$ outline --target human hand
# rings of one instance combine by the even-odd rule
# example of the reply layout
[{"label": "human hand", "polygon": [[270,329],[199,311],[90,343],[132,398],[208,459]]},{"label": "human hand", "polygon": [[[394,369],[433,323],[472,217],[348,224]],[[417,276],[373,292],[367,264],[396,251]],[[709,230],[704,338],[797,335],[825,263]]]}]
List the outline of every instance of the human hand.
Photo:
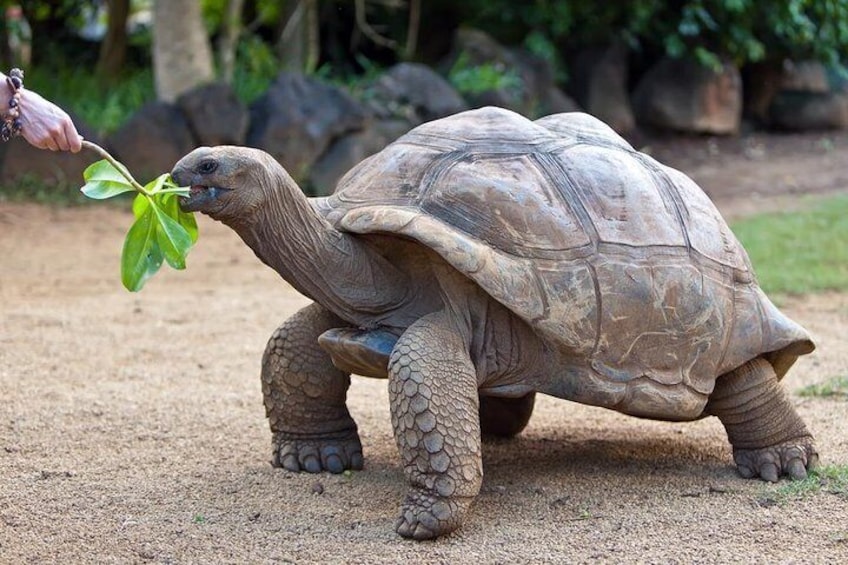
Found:
[{"label": "human hand", "polygon": [[81,149],[82,139],[68,114],[60,108],[33,91],[24,89],[20,91],[21,99],[20,103],[22,127],[21,134],[25,140],[35,147],[43,149],[77,152]]}]

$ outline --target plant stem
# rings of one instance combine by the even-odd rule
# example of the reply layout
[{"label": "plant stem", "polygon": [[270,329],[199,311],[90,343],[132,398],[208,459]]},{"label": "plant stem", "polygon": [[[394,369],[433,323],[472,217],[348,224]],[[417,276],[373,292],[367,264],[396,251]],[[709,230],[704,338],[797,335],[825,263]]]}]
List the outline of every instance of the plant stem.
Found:
[{"label": "plant stem", "polygon": [[129,182],[135,190],[150,197],[152,195],[139,183],[134,179],[127,169],[102,147],[94,143],[87,140],[82,140],[82,146],[95,152],[104,158],[118,170]]}]

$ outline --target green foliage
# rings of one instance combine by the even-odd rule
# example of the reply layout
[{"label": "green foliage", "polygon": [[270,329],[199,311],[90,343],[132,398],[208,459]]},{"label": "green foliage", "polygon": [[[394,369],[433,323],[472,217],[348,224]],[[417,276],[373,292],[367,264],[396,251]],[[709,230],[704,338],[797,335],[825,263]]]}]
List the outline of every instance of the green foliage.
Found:
[{"label": "green foliage", "polygon": [[255,35],[249,35],[241,39],[238,46],[232,86],[237,96],[243,103],[248,104],[252,102],[266,91],[276,78],[280,71],[281,66],[277,57],[269,45]]},{"label": "green foliage", "polygon": [[646,41],[651,35],[662,37],[666,53],[674,57],[692,55],[707,65],[716,66],[722,58],[730,58],[738,64],[761,61],[767,58],[777,60],[787,57],[798,59],[813,58],[834,64],[845,54],[848,37],[848,3],[834,0],[792,0],[776,3],[766,3],[753,0],[690,0],[679,8],[667,3],[654,14],[647,29]]},{"label": "green foliage", "polygon": [[461,15],[465,23],[486,29],[501,40],[517,43],[530,34],[540,34],[556,44],[572,48],[623,40],[633,48],[659,50],[674,58],[692,56],[707,66],[716,67],[727,57],[739,64],[788,57],[796,59],[815,58],[834,65],[848,54],[848,3],[843,0],[788,0],[784,2],[764,2],[757,0],[688,0],[680,2],[666,2],[659,0],[636,0],[629,2],[565,2],[553,0],[537,0],[533,2],[514,2],[510,0],[472,0],[463,4]]},{"label": "green foliage", "polygon": [[101,133],[108,133],[116,130],[144,104],[155,99],[154,83],[151,69],[129,71],[118,81],[106,89],[94,75],[93,70],[77,68],[71,65],[64,65],[57,68],[36,67],[26,71],[26,85],[46,98],[55,102],[81,119],[83,123]]},{"label": "green foliage", "polygon": [[84,173],[85,185],[80,189],[87,197],[100,200],[110,198],[129,192],[138,191],[132,206],[135,219],[126,236],[121,257],[121,281],[127,289],[134,292],[140,290],[148,279],[158,271],[164,261],[175,269],[184,269],[186,257],[198,236],[197,224],[192,214],[184,212],[179,208],[177,196],[187,194],[187,189],[176,186],[168,174],[164,174],[142,187],[134,180],[124,166],[112,160],[101,160],[89,166]]},{"label": "green foliage", "polygon": [[448,73],[448,80],[461,94],[472,95],[495,90],[507,90],[520,88],[522,84],[520,76],[512,69],[507,69],[497,63],[486,63],[479,65],[471,65],[467,54],[462,52]]},{"label": "green foliage", "polygon": [[814,384],[804,387],[797,392],[800,396],[809,397],[823,397],[827,398],[838,397],[843,397],[848,398],[848,376],[835,376],[822,383]]},{"label": "green foliage", "polygon": [[[286,3],[278,0],[254,0],[255,20],[251,26],[263,25],[272,26],[276,26],[283,16],[283,9]],[[212,33],[218,32],[223,22],[227,8],[228,0],[201,0],[201,10],[206,27]]]},{"label": "green foliage", "polygon": [[767,488],[764,498],[765,502],[783,505],[791,501],[800,499],[824,492],[848,498],[848,465],[829,465],[820,467],[810,471],[806,479],[786,482]]},{"label": "green foliage", "polygon": [[567,82],[568,76],[560,55],[559,50],[552,40],[544,34],[538,31],[531,31],[524,39],[524,47],[527,51],[549,63],[551,68],[555,71],[557,81],[563,83]]},{"label": "green foliage", "polygon": [[758,215],[735,223],[732,228],[748,252],[762,287],[767,293],[799,294],[832,290],[841,291],[848,290],[848,246],[834,243],[848,241],[848,196],[838,196],[808,210]]}]

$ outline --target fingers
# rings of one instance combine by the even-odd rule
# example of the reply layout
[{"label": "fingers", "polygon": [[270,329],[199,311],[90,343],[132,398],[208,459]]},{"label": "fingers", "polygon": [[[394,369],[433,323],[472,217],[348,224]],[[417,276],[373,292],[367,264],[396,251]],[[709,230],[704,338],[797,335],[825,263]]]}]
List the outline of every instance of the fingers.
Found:
[{"label": "fingers", "polygon": [[69,151],[75,153],[81,150],[82,144],[82,139],[70,118],[66,117],[60,121],[49,125],[37,122],[32,122],[25,124],[22,135],[30,144],[38,148],[64,152]]},{"label": "fingers", "polygon": [[59,150],[64,151],[70,151],[70,145],[67,133],[67,125],[63,122],[61,127],[55,135],[54,133],[53,139]]},{"label": "fingers", "polygon": [[23,125],[22,135],[30,144],[38,148],[54,151],[67,151],[76,152],[80,151],[82,144],[82,139],[68,114],[56,105],[30,90],[21,91],[24,96],[21,105]]},{"label": "fingers", "polygon": [[59,150],[64,151],[69,151],[75,153],[81,150],[81,138],[69,116],[66,116],[61,124],[61,128],[53,138]]},{"label": "fingers", "polygon": [[69,119],[65,125],[65,135],[68,142],[68,150],[75,154],[80,151],[82,147],[82,138],[76,129],[72,121]]}]

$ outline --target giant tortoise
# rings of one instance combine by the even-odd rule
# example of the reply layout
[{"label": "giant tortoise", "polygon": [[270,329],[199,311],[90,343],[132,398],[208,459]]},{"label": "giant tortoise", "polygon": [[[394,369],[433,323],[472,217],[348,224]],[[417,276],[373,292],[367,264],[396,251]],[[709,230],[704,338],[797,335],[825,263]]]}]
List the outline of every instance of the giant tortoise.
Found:
[{"label": "giant tortoise", "polygon": [[228,146],[196,149],[176,164],[174,181],[192,188],[181,204],[185,210],[202,212],[234,229],[258,257],[313,302],[284,322],[270,339],[262,363],[262,387],[273,439],[273,464],[295,471],[336,473],[363,467],[360,439],[345,403],[351,373],[389,379],[392,426],[409,486],[396,527],[401,535],[418,539],[437,537],[459,527],[482,482],[481,434],[515,435],[528,422],[537,392],[642,417],[681,421],[716,415],[725,426],[740,475],[774,481],[783,475],[800,479],[817,460],[813,439],[778,383],[798,356],[815,349],[808,332],[782,314],[760,290],[746,253],[705,193],[685,175],[637,151],[603,123],[583,113],[557,114],[533,121],[503,109],[487,107],[422,124],[345,174],[331,197],[307,198],[276,160],[260,150]]}]

